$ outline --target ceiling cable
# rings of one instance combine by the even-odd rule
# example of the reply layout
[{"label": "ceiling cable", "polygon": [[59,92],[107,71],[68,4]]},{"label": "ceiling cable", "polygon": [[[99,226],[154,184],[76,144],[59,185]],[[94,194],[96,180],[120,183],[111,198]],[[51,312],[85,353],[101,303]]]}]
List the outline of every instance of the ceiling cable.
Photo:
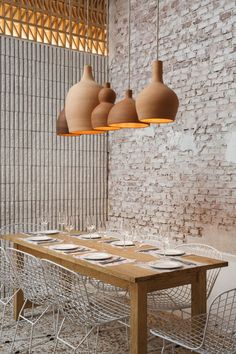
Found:
[{"label": "ceiling cable", "polygon": [[107,50],[107,79],[106,81],[108,82],[110,78],[110,74],[109,59],[109,0],[106,1],[107,11],[106,28]]},{"label": "ceiling cable", "polygon": [[157,61],[159,57],[159,0],[157,0],[156,13],[156,39],[157,49],[156,47],[157,55]]},{"label": "ceiling cable", "polygon": [[130,26],[131,18],[130,20],[131,14],[130,16],[131,8],[131,0],[129,0],[128,3],[128,89],[130,89],[130,59],[131,55],[130,50],[130,40],[131,30]]}]

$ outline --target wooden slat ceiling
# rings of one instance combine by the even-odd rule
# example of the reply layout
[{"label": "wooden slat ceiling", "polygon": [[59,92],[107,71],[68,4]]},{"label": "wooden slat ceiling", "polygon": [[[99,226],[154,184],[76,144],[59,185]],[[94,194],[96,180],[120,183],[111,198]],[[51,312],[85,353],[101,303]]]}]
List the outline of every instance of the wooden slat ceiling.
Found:
[{"label": "wooden slat ceiling", "polygon": [[[2,34],[62,47],[69,48],[76,50],[90,52],[97,54],[106,55],[106,25],[107,19],[106,0],[89,0],[88,5],[86,0],[1,0],[0,5],[0,34]],[[87,6],[89,7],[88,26],[87,25]],[[71,3],[71,12],[69,5]]]}]

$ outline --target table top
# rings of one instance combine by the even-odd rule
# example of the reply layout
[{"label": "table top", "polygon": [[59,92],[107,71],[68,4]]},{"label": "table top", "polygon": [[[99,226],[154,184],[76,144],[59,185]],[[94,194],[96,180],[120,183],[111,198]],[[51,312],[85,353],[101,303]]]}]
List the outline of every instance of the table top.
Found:
[{"label": "table top", "polygon": [[[169,277],[179,276],[187,273],[192,274],[200,271],[201,270],[207,270],[215,268],[225,267],[229,264],[222,260],[212,259],[191,254],[182,256],[181,259],[196,262],[198,263],[194,266],[168,270],[161,270],[149,268],[147,263],[149,262],[158,260],[158,256],[154,256],[146,253],[138,252],[138,250],[148,248],[148,244],[142,245],[137,244],[132,247],[115,247],[111,244],[102,242],[110,238],[95,239],[91,240],[87,239],[83,239],[62,234],[51,235],[50,237],[77,245],[88,247],[101,252],[106,252],[115,255],[124,257],[134,261],[129,263],[119,264],[114,263],[114,264],[107,266],[100,265],[99,263],[95,264],[80,258],[76,258],[73,254],[66,254],[49,248],[54,244],[35,244],[26,240],[29,236],[22,234],[16,234],[12,235],[7,235],[3,237],[6,240],[13,242],[15,246],[19,245],[21,250],[34,254],[42,258],[48,258],[60,264],[72,264],[81,269],[91,270],[91,275],[96,275],[96,273],[103,273],[125,281],[129,283],[133,283],[157,279],[163,281]],[[149,245],[151,249],[154,245]]]}]

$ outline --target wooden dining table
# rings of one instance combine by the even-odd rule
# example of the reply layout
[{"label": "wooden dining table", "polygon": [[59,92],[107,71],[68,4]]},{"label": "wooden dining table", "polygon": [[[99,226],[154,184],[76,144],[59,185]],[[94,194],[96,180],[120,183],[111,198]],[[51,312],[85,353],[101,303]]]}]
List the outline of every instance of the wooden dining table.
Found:
[{"label": "wooden dining table", "polygon": [[[80,236],[74,237],[63,234],[52,235],[52,237],[58,239],[60,242],[71,243],[81,246],[88,247],[98,251],[106,252],[115,256],[120,256],[130,260],[128,263],[120,262],[104,265],[98,262],[92,262],[82,259],[76,254],[67,254],[53,250],[48,243],[44,243],[36,244],[27,240],[27,235],[19,234],[10,235],[4,236],[5,240],[10,241],[16,249],[26,252],[40,258],[48,259],[79,273],[128,290],[130,295],[130,352],[133,354],[147,354],[147,294],[151,292],[168,288],[175,287],[187,284],[191,284],[191,308],[192,316],[206,312],[206,274],[209,269],[225,267],[229,264],[225,261],[201,257],[193,254],[183,256],[180,258],[195,262],[195,265],[187,266],[172,270],[161,270],[155,269],[150,266],[150,262],[158,260],[158,257],[140,250],[153,247],[147,244],[141,246],[137,243],[132,247],[116,247],[110,243],[106,243],[107,238],[97,239],[82,239]],[[24,300],[23,293],[20,291],[15,295],[14,310],[14,315],[17,319]]]}]

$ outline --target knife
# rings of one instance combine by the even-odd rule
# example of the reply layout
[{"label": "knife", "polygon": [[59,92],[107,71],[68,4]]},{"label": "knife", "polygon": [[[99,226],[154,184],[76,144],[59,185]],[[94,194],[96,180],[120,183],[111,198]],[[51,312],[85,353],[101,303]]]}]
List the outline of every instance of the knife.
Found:
[{"label": "knife", "polygon": [[183,264],[188,265],[195,265],[196,267],[197,264],[193,262],[183,260],[179,258],[176,258],[172,257],[169,259],[176,261],[178,261]]},{"label": "knife", "polygon": [[104,261],[98,262],[103,265],[104,265],[113,263],[118,262],[125,259],[121,258],[123,257],[118,257],[118,258],[111,260]]},{"label": "knife", "polygon": [[156,248],[142,249],[137,252],[147,252],[157,250],[161,250],[159,248],[155,247]]}]

